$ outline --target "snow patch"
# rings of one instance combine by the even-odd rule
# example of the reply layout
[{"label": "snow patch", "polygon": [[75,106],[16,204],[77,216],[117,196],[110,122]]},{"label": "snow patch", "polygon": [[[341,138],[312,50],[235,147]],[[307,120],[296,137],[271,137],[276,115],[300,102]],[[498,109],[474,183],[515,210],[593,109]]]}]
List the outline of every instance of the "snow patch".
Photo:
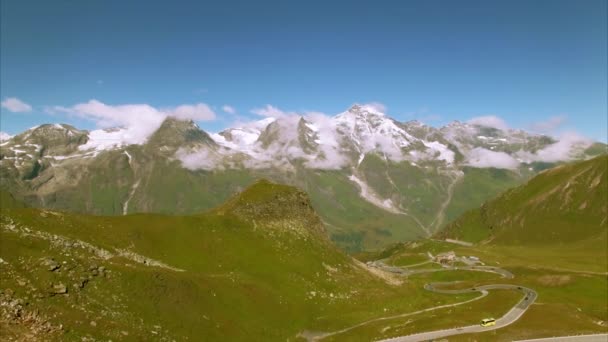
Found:
[{"label": "snow patch", "polygon": [[131,166],[132,164],[132,156],[128,153],[129,152],[125,150],[124,153],[127,156],[129,165]]},{"label": "snow patch", "polygon": [[361,166],[360,165],[364,159],[365,158],[365,154],[361,153],[358,160],[357,166]]},{"label": "snow patch", "polygon": [[94,130],[89,132],[89,140],[84,144],[78,147],[81,151],[93,149],[99,151],[115,149],[130,143],[135,143],[140,144],[144,142],[133,138],[135,138],[128,130],[123,128],[118,129],[104,129]]},{"label": "snow patch", "polygon": [[123,215],[127,215],[128,211],[128,207],[129,203],[138,187],[140,183],[139,179],[138,181],[134,183],[127,199],[123,205]]},{"label": "snow patch", "polygon": [[375,152],[384,154],[388,158],[393,161],[402,161],[404,158],[401,148],[409,146],[411,141],[417,140],[403,129],[396,125],[394,121],[376,110],[371,109],[367,106],[355,106],[348,111],[340,114],[333,118],[337,132],[342,134],[342,140],[346,137],[350,138],[355,144],[356,149],[361,153]]},{"label": "snow patch", "polygon": [[23,154],[27,153],[27,151],[18,149],[14,147],[10,149],[17,154]]},{"label": "snow patch", "polygon": [[401,213],[395,206],[391,199],[381,199],[365,182],[354,175],[350,175],[348,180],[350,180],[358,185],[360,189],[360,196],[367,201],[372,204],[380,208],[388,211],[394,213]]},{"label": "snow patch", "polygon": [[312,131],[314,132],[318,132],[319,130],[315,125],[307,122],[305,125]]},{"label": "snow patch", "polygon": [[221,146],[231,149],[246,153],[250,152],[264,129],[270,124],[276,120],[273,116],[268,118],[248,123],[236,128],[231,128],[219,133],[214,133],[210,134],[212,139]]},{"label": "snow patch", "polygon": [[90,151],[90,152],[78,154],[73,154],[68,156],[56,155],[47,155],[42,158],[57,160],[60,161],[68,159],[81,158],[91,158],[95,157],[100,153],[97,151]]}]

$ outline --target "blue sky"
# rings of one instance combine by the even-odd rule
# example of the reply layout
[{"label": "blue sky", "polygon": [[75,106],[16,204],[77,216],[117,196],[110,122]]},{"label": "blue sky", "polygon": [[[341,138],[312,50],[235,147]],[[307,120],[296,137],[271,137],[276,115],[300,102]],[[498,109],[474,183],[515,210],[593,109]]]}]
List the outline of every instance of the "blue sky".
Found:
[{"label": "blue sky", "polygon": [[[387,106],[389,115],[400,120],[419,119],[435,126],[483,115],[497,115],[513,127],[528,128],[539,123],[559,122],[561,131],[573,129],[592,138],[607,141],[607,1],[547,1],[223,1],[219,2],[149,1],[50,1],[2,0],[1,4],[0,99],[16,98],[32,108],[4,105],[0,116],[0,130],[14,133],[43,122],[68,122],[83,128],[95,128],[100,118],[76,112],[73,106],[95,100],[107,105],[146,104],[156,109],[173,108],[185,104],[208,104],[216,119],[199,122],[202,127],[214,132],[241,120],[260,118],[250,111],[269,104],[287,111],[318,111],[330,114],[340,113],[354,103],[379,102]],[[224,104],[235,108],[236,115],[222,111]],[[43,109],[56,106],[65,107],[50,114]]]}]

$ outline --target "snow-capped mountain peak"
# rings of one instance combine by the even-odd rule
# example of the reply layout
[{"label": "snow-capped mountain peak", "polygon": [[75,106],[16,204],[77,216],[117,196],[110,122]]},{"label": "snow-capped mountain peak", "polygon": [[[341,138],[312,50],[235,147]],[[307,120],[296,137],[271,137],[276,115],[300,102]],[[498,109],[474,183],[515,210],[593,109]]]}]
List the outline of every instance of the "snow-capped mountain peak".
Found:
[{"label": "snow-capped mountain peak", "polygon": [[401,149],[407,146],[416,139],[407,132],[392,119],[372,106],[365,106],[355,105],[345,112],[338,115],[334,118],[337,132],[342,135],[344,140],[353,145],[356,151],[361,154],[369,153],[373,151],[380,152],[394,160],[403,160]]},{"label": "snow-capped mountain peak", "polygon": [[276,121],[277,118],[269,117],[262,120],[255,121],[224,130],[218,133],[214,133],[210,134],[212,139],[221,146],[238,151],[249,151],[258,140],[260,136],[267,126]]},{"label": "snow-capped mountain peak", "polygon": [[426,167],[458,168],[462,166],[512,168],[538,161],[552,162],[582,157],[593,142],[574,136],[557,139],[507,128],[503,129],[475,123],[455,121],[441,128],[432,127],[416,121],[401,123],[384,114],[376,105],[355,105],[334,117],[312,112],[301,116],[293,113],[275,118],[271,117],[230,128],[218,133],[207,134],[194,123],[167,117],[152,134],[145,134],[136,127],[92,130],[79,130],[69,125],[55,124],[34,127],[2,143],[3,148],[19,157],[24,145],[41,151],[42,157],[62,160],[67,158],[94,157],[99,154],[133,145],[143,145],[148,153],[156,153],[162,156],[188,162],[187,168],[292,168],[300,166],[315,169],[358,169],[369,154],[375,154],[387,163],[409,163],[415,166]]}]

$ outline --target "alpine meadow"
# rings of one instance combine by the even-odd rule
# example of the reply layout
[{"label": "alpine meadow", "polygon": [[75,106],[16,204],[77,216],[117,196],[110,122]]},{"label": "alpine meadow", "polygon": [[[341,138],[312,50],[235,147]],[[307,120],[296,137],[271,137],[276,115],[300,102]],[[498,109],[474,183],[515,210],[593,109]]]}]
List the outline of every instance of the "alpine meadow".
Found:
[{"label": "alpine meadow", "polygon": [[182,1],[93,1],[85,2],[4,0],[0,10],[0,341],[387,341],[608,341],[608,3],[604,0],[564,0],[527,2],[462,0],[353,2],[231,1],[225,3]]}]

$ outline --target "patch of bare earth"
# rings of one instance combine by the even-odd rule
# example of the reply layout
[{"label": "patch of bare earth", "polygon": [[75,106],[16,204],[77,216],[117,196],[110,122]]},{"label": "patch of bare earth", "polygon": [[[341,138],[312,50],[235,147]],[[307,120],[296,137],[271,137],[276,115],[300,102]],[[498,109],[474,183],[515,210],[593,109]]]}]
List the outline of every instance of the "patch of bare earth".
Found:
[{"label": "patch of bare earth", "polygon": [[544,275],[537,278],[537,281],[541,284],[545,286],[553,287],[565,285],[571,282],[572,280],[570,275]]},{"label": "patch of bare earth", "polygon": [[353,260],[357,266],[365,270],[375,277],[379,278],[389,285],[394,286],[398,286],[403,284],[403,280],[398,276],[393,274],[374,267],[370,267],[363,263],[355,259]]}]

